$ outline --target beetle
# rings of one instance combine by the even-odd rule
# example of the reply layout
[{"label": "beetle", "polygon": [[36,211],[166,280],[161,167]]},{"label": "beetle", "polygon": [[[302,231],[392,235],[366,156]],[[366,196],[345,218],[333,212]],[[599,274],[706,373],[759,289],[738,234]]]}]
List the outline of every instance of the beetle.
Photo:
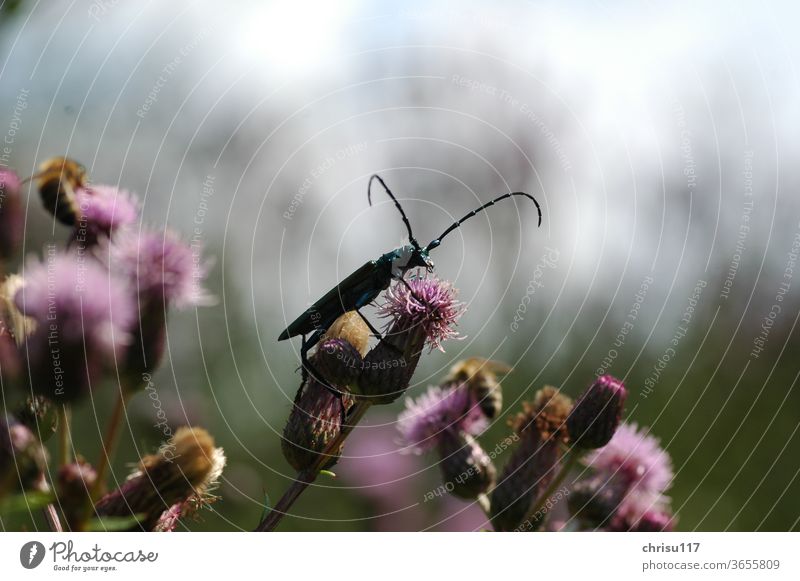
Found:
[{"label": "beetle", "polygon": [[304,312],[279,335],[278,342],[300,335],[303,340],[301,348],[301,359],[304,370],[308,367],[307,353],[320,339],[337,318],[346,312],[356,310],[374,334],[381,336],[359,310],[375,300],[381,292],[387,289],[393,280],[399,280],[406,284],[404,276],[407,271],[416,268],[424,268],[430,272],[435,267],[429,255],[430,251],[438,247],[448,234],[462,225],[465,221],[498,202],[514,196],[522,196],[530,199],[536,206],[538,213],[538,226],[541,227],[542,217],[541,208],[534,197],[524,192],[512,192],[501,195],[470,212],[447,228],[444,232],[422,248],[413,235],[411,225],[400,203],[380,176],[376,174],[371,176],[367,186],[368,202],[372,206],[372,184],[377,180],[398,209],[408,234],[410,243],[385,253],[375,260],[368,261],[320,298]]}]

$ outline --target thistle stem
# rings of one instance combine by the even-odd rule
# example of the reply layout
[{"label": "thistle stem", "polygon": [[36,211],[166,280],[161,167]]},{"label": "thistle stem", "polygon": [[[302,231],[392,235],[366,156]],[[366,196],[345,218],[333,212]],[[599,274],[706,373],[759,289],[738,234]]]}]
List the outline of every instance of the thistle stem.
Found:
[{"label": "thistle stem", "polygon": [[63,528],[60,521],[56,508],[53,504],[48,504],[43,510],[46,519],[52,532],[63,532]]},{"label": "thistle stem", "polygon": [[335,455],[339,448],[350,434],[355,426],[360,422],[371,405],[369,401],[357,401],[353,408],[347,423],[343,424],[340,432],[325,448],[318,456],[314,464],[307,469],[300,472],[286,491],[276,504],[259,524],[255,530],[259,532],[268,532],[274,530],[294,503],[310,484],[314,482],[320,471],[330,458]]},{"label": "thistle stem", "polygon": [[71,455],[71,446],[70,411],[67,403],[58,407],[59,431],[59,462],[62,466],[70,463]]},{"label": "thistle stem", "polygon": [[128,398],[128,391],[123,387],[120,388],[106,431],[102,444],[102,448],[96,469],[96,481],[90,495],[92,501],[96,500],[104,489],[105,475],[110,465],[122,423],[125,408]]},{"label": "thistle stem", "polygon": [[582,453],[573,451],[567,457],[560,470],[548,486],[542,493],[527,514],[526,521],[534,518],[548,500],[562,483],[577,461],[582,455]]}]

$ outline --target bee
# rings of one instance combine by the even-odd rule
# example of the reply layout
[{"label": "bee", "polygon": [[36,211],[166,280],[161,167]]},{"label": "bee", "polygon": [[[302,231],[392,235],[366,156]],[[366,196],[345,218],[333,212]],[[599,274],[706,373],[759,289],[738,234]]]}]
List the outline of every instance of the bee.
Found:
[{"label": "bee", "polygon": [[477,357],[473,357],[458,362],[451,369],[445,383],[467,384],[468,389],[486,417],[492,419],[498,416],[502,407],[502,391],[500,383],[497,378],[498,375],[504,375],[510,372],[512,368],[504,363]]},{"label": "bee", "polygon": [[35,180],[44,207],[62,223],[69,226],[74,225],[79,212],[76,196],[76,191],[86,185],[87,179],[85,168],[80,164],[70,159],[62,157],[54,157],[42,162],[39,167],[39,172],[29,179]]}]

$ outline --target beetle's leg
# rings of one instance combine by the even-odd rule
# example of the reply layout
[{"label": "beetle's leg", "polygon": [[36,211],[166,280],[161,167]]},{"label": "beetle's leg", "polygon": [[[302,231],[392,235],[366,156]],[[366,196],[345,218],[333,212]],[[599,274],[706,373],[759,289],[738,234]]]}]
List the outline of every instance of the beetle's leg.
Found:
[{"label": "beetle's leg", "polygon": [[375,337],[381,340],[382,336],[381,332],[376,329],[367,318],[360,310],[359,308],[354,309],[362,319],[366,325],[367,325],[374,337]]},{"label": "beetle's leg", "polygon": [[[310,349],[316,342],[313,341],[313,337],[308,341],[305,340],[305,336],[303,336],[303,344],[301,347],[301,356],[302,378],[304,386],[309,375],[338,399],[343,402],[343,392],[325,381],[323,377],[314,367],[308,358],[307,354]],[[343,405],[342,417],[341,420],[343,426],[346,418],[346,412]]]},{"label": "beetle's leg", "polygon": [[[356,311],[361,317],[366,324],[370,329],[376,338],[382,341],[385,338],[384,335],[373,326],[363,313],[361,313],[360,309],[356,309]],[[389,346],[398,353],[402,355],[403,351],[397,346],[390,342],[386,341],[385,344]]]}]

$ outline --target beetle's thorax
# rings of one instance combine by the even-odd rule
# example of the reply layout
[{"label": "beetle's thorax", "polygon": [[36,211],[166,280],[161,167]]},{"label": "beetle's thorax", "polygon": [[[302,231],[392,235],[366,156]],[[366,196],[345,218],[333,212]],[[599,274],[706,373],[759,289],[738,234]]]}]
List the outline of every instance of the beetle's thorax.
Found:
[{"label": "beetle's thorax", "polygon": [[395,256],[392,261],[392,275],[396,277],[403,276],[410,267],[410,263],[414,255],[415,249],[412,245],[404,245],[394,251]]}]

